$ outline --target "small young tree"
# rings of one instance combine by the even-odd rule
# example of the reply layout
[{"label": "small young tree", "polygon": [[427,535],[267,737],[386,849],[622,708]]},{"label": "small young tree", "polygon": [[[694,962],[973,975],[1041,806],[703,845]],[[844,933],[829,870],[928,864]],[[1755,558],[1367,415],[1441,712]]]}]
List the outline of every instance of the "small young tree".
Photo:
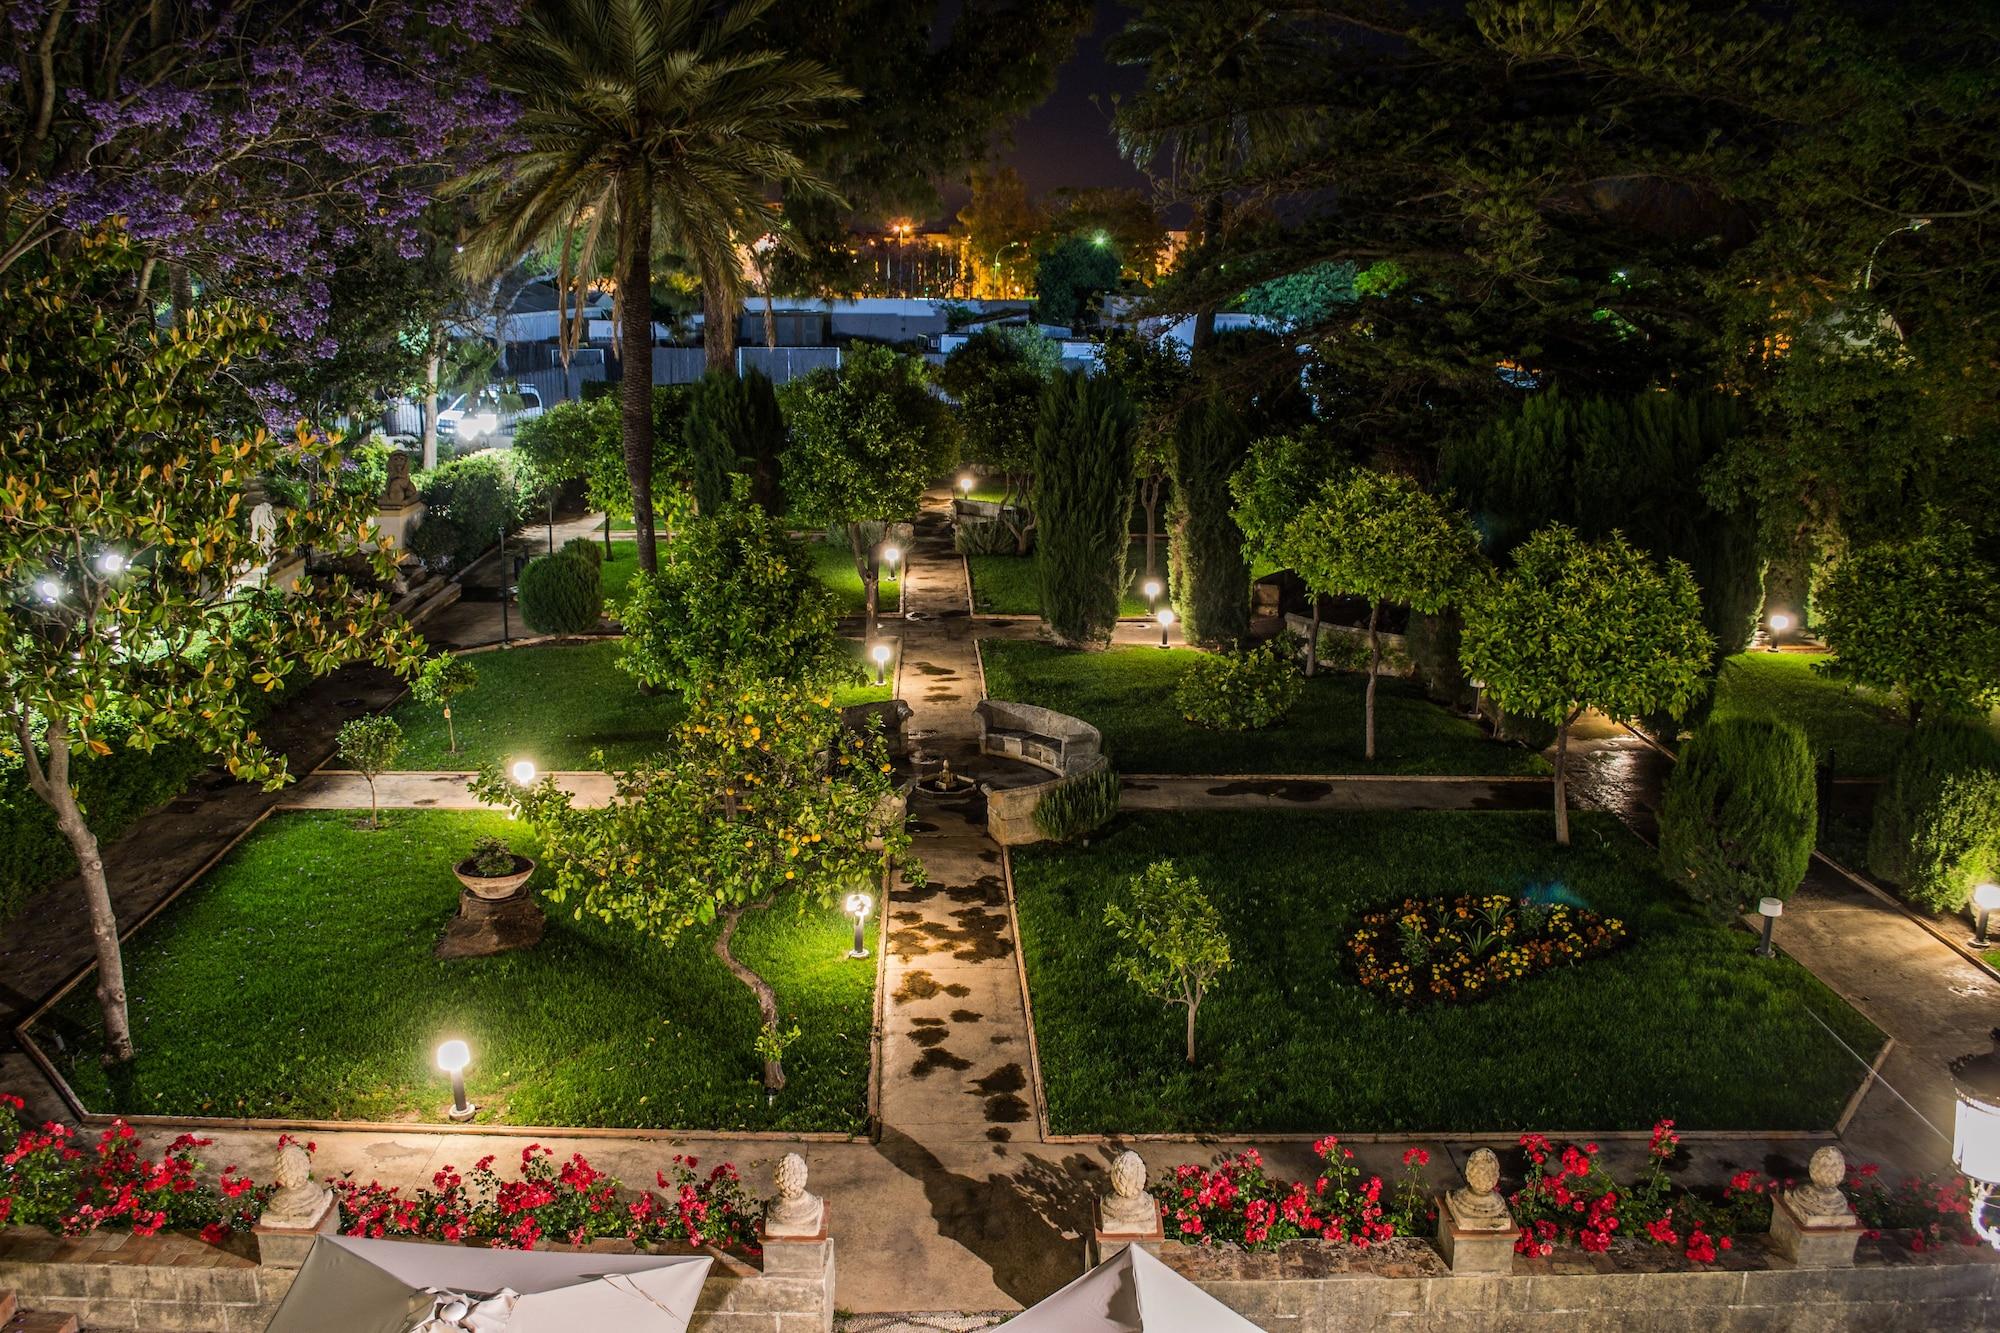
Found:
[{"label": "small young tree", "polygon": [[1247,635],[1249,615],[1249,567],[1244,556],[1244,534],[1233,517],[1229,478],[1242,464],[1251,442],[1244,419],[1230,401],[1216,391],[1182,416],[1175,439],[1172,468],[1173,490],[1168,523],[1174,539],[1170,552],[1171,593],[1187,642],[1208,647],[1234,647]]},{"label": "small young tree", "polygon": [[1479,537],[1469,520],[1404,476],[1357,468],[1322,483],[1312,501],[1287,524],[1278,542],[1314,598],[1346,592],[1369,601],[1367,678],[1364,705],[1366,758],[1374,759],[1376,751],[1375,703],[1381,654],[1379,623],[1385,603],[1401,603],[1416,612],[1437,613],[1462,590],[1478,555]]},{"label": "small young tree", "polygon": [[786,491],[797,516],[806,522],[845,527],[866,598],[866,638],[875,638],[879,599],[880,549],[866,540],[867,526],[914,518],[926,485],[955,466],[958,440],[950,411],[931,390],[924,362],[881,347],[851,348],[838,370],[824,369],[786,384],[782,397],[791,440],[783,458]]},{"label": "small young tree", "polygon": [[1465,601],[1462,657],[1466,669],[1505,710],[1541,719],[1557,728],[1554,791],[1556,842],[1568,845],[1567,756],[1570,728],[1583,711],[1594,707],[1614,717],[1630,718],[1657,711],[1680,717],[1704,689],[1713,641],[1702,624],[1700,597],[1685,566],[1674,560],[1660,568],[1617,536],[1591,544],[1563,525],[1549,525],[1516,549],[1514,567]]},{"label": "small young tree", "polygon": [[834,595],[815,575],[808,555],[776,522],[754,506],[738,504],[717,515],[694,517],[667,548],[657,574],[636,574],[627,597],[614,609],[626,632],[621,641],[620,666],[647,686],[674,689],[693,696],[709,683],[732,674],[826,686],[857,675],[857,666],[838,632]]},{"label": "small young tree", "polygon": [[388,715],[371,715],[349,720],[340,727],[336,739],[337,751],[341,760],[364,777],[370,792],[371,809],[369,825],[371,829],[380,829],[375,779],[389,768],[402,748],[403,734],[399,725]]},{"label": "small young tree", "polygon": [[1075,372],[1052,381],[1045,393],[1036,432],[1035,504],[1040,530],[1037,568],[1045,630],[1058,641],[1072,647],[1101,646],[1110,638],[1125,580],[1128,517],[1131,503],[1131,451],[1135,417],[1129,401],[1116,382]]},{"label": "small young tree", "polygon": [[[0,719],[30,787],[50,808],[77,861],[96,960],[108,1060],[123,1063],[133,1055],[116,915],[91,813],[78,803],[71,760],[80,751],[105,754],[118,725],[131,749],[182,740],[222,759],[235,777],[275,787],[287,781],[284,759],[264,746],[254,723],[258,697],[362,659],[400,669],[422,650],[380,592],[363,592],[345,578],[309,576],[289,592],[231,593],[232,578],[263,568],[274,554],[304,549],[362,559],[387,586],[395,552],[359,550],[370,530],[375,498],[340,491],[338,445],[305,434],[283,441],[252,425],[232,374],[269,344],[257,317],[234,302],[207,299],[165,328],[146,313],[120,322],[133,309],[139,258],[117,236],[80,236],[72,250],[9,269],[0,288],[0,634]],[[253,528],[244,496],[253,479],[280,466],[327,480],[303,483],[266,536]]]},{"label": "small young tree", "polygon": [[1935,524],[1912,541],[1867,546],[1844,557],[1822,581],[1815,596],[1822,632],[1835,657],[1833,671],[1844,678],[1895,694],[1905,703],[1912,725],[1936,713],[1983,713],[2000,704],[2000,638],[1993,630],[2000,617],[2000,572],[1977,551],[1971,532],[1960,524]]},{"label": "small young tree", "polygon": [[472,689],[477,683],[477,670],[468,658],[450,653],[440,653],[426,659],[412,685],[412,692],[420,703],[440,709],[448,729],[448,753],[458,753],[451,703],[454,698]]},{"label": "small young tree", "polygon": [[[1290,545],[1294,521],[1312,500],[1319,486],[1339,468],[1332,448],[1322,436],[1308,432],[1290,432],[1254,441],[1245,462],[1229,478],[1230,491],[1235,501],[1233,516],[1244,537],[1245,556],[1296,572],[1301,561]],[[1311,597],[1310,631],[1306,647],[1305,675],[1316,675],[1321,624],[1321,596],[1315,591]]]},{"label": "small young tree", "polygon": [[1196,1022],[1199,1008],[1218,977],[1231,966],[1230,945],[1218,911],[1203,893],[1196,876],[1181,873],[1171,860],[1156,861],[1130,884],[1130,910],[1118,903],[1107,904],[1104,922],[1128,948],[1113,959],[1113,970],[1149,997],[1186,1009],[1186,1060],[1191,1066],[1196,1061]]},{"label": "small young tree", "polygon": [[1660,816],[1659,849],[1664,872],[1698,902],[1721,915],[1736,914],[1762,896],[1789,898],[1802,880],[1810,860],[1817,827],[1816,777],[1812,754],[1802,729],[1789,722],[1764,717],[1725,717],[1708,721],[1688,740],[1667,780]]},{"label": "small young tree", "polygon": [[780,456],[785,444],[785,423],[772,382],[763,372],[753,368],[740,377],[730,369],[711,369],[697,382],[689,398],[684,436],[692,479],[696,512],[708,515],[718,514],[732,500],[732,478],[740,474],[749,478],[748,499],[769,515],[782,515]]},{"label": "small young tree", "polygon": [[1036,522],[1030,502],[1034,473],[1034,439],[1043,391],[1062,368],[1059,346],[1035,329],[1002,326],[980,330],[954,351],[940,370],[939,385],[954,399],[966,456],[1003,481],[1001,520],[1015,539],[1017,554],[1028,554]]},{"label": "small young tree", "polygon": [[[535,827],[556,883],[549,896],[582,912],[670,943],[688,928],[721,922],[712,951],[757,1000],[764,1085],[773,1093],[785,1086],[779,1001],[771,983],[733,954],[731,943],[744,914],[785,900],[824,905],[851,891],[874,888],[890,864],[907,856],[912,841],[902,820],[883,814],[894,805],[891,766],[883,738],[853,734],[823,695],[799,685],[739,679],[699,691],[664,755],[620,775],[610,805],[579,808],[549,775],[525,789],[490,764],[471,785],[482,799],[508,808]],[[905,864],[904,880],[921,882],[921,866]]]}]

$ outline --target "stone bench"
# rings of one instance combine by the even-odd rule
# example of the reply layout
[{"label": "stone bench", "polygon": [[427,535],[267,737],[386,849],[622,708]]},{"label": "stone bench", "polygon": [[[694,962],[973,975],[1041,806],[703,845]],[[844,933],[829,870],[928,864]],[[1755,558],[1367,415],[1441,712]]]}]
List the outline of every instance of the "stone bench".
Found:
[{"label": "stone bench", "polygon": [[980,729],[981,754],[1021,760],[1064,777],[1091,769],[1101,757],[1101,735],[1095,727],[1076,718],[1046,708],[988,698],[975,707]]},{"label": "stone bench", "polygon": [[840,710],[843,722],[848,729],[865,736],[873,729],[875,720],[880,719],[881,731],[888,744],[889,753],[894,758],[901,758],[907,753],[906,724],[912,712],[911,706],[900,698],[845,706]]}]

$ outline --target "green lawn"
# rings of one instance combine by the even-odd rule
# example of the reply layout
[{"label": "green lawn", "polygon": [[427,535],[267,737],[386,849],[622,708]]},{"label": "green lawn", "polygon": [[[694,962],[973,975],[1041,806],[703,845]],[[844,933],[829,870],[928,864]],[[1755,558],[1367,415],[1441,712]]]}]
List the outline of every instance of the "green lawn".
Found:
[{"label": "green lawn", "polygon": [[[1538,814],[1205,812],[1124,816],[1085,851],[1038,846],[1013,853],[1019,920],[1052,1128],[1061,1133],[1580,1130],[1643,1129],[1665,1115],[1685,1129],[1830,1128],[1865,1071],[1813,1021],[1816,1012],[1867,1058],[1881,1034],[1797,964],[1753,957],[1751,935],[1704,919],[1656,873],[1654,856],[1609,814],[1577,813],[1573,848],[1554,848],[1550,817]],[[1624,920],[1634,938],[1620,953],[1524,981],[1473,1004],[1402,1011],[1363,993],[1346,964],[1343,939],[1357,913],[1402,898],[1536,890]],[[1117,943],[1102,924],[1106,901],[1149,863],[1167,856],[1198,876],[1223,916],[1235,963],[1199,1013],[1199,1065],[1184,1064],[1182,1016],[1110,977]]]},{"label": "green lawn", "polygon": [[1120,770],[1131,773],[1351,773],[1531,775],[1550,771],[1542,757],[1522,747],[1493,741],[1475,724],[1430,702],[1415,684],[1384,678],[1377,689],[1377,760],[1363,759],[1363,675],[1331,672],[1306,681],[1300,700],[1282,725],[1264,731],[1218,732],[1188,724],[1172,704],[1176,682],[1196,655],[1194,650],[1129,647],[1085,653],[1034,642],[981,640],[989,695],[996,698],[1042,705],[1080,718],[1101,729],[1106,750]]},{"label": "green lawn", "polygon": [[431,950],[460,893],[450,869],[480,833],[499,833],[529,856],[537,850],[526,829],[495,813],[393,811],[382,831],[357,830],[347,811],[276,815],[126,947],[125,962],[138,1055],[131,1084],[114,1094],[99,1063],[98,1011],[88,984],[71,993],[58,1012],[69,1049],[63,1072],[92,1109],[179,1114],[439,1120],[449,1091],[432,1058],[441,1039],[463,1037],[473,1050],[467,1089],[485,1121],[526,1124],[858,1131],[864,1126],[876,964],[845,960],[852,929],[838,909],[750,913],[737,934],[736,955],[768,978],[802,1034],[786,1053],[788,1088],[767,1108],[752,1044],[761,1024],[753,997],[708,950],[715,928],[695,928],[670,947],[549,906],[548,930],[538,947],[492,958],[437,962]]},{"label": "green lawn", "polygon": [[[601,748],[611,769],[626,767],[656,753],[685,710],[677,693],[640,694],[636,680],[617,666],[620,644],[614,639],[477,653],[468,658],[478,672],[478,684],[454,702],[453,709],[460,750],[450,754],[446,725],[439,711],[407,697],[393,712],[406,737],[394,767],[403,771],[471,770],[486,762],[530,758],[545,771],[593,768],[592,751]],[[834,699],[842,706],[889,698],[893,689],[863,684],[837,689]],[[864,650],[859,641],[849,641],[858,659]],[[864,664],[872,681],[873,663]]]},{"label": "green lawn", "polygon": [[[837,603],[836,614],[847,616],[865,615],[865,588],[855,568],[851,548],[844,542],[838,543],[820,540],[808,542],[807,547],[817,577],[835,592]],[[879,613],[884,616],[897,614],[899,609],[899,582],[885,571],[879,583]]]},{"label": "green lawn", "polygon": [[[974,612],[991,615],[1040,615],[1040,596],[1034,556],[974,555],[966,557],[972,584]],[[1166,597],[1153,601],[1144,597],[1143,586],[1146,580],[1144,539],[1133,540],[1127,558],[1129,581],[1119,607],[1120,617],[1141,617],[1149,615]],[[1157,577],[1163,587],[1167,584],[1168,542],[1163,535],[1157,543]],[[1252,567],[1251,578],[1260,578],[1275,571],[1266,561]]]},{"label": "green lawn", "polygon": [[1749,715],[1777,717],[1795,722],[1804,730],[1817,757],[1833,751],[1838,775],[1848,777],[1885,777],[1908,730],[1901,717],[1876,694],[1827,679],[1813,670],[1813,663],[1830,660],[1820,654],[1743,653],[1727,659],[1716,681],[1712,716]]}]

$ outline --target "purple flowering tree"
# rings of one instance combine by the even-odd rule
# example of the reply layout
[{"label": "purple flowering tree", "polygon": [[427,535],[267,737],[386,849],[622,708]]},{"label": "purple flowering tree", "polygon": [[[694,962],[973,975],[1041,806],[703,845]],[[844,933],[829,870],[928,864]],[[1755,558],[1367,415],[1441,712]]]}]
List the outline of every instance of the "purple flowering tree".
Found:
[{"label": "purple flowering tree", "polygon": [[[329,315],[339,258],[370,246],[414,264],[438,245],[431,214],[433,188],[506,142],[512,103],[489,85],[482,61],[484,44],[515,16],[518,0],[132,0],[0,0],[0,31],[11,54],[0,58],[0,272],[86,228],[116,217],[145,258],[135,278],[134,306],[169,299],[182,310],[201,294],[245,298],[268,313],[290,356],[331,359],[338,351]],[[296,418],[291,390],[275,383],[264,390],[271,416]]]}]

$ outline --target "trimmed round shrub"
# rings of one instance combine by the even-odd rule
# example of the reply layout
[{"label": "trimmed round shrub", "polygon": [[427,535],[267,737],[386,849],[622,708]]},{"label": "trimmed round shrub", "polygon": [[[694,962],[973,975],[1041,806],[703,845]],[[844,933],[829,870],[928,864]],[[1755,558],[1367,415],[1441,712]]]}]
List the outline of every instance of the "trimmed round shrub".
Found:
[{"label": "trimmed round shrub", "polygon": [[1303,677],[1297,665],[1297,645],[1290,635],[1283,635],[1254,648],[1233,652],[1202,654],[1190,665],[1176,684],[1175,703],[1187,722],[1215,730],[1242,731],[1261,729],[1280,723],[1297,701],[1303,687]]},{"label": "trimmed round shrub", "polygon": [[1870,871],[1893,886],[1911,903],[1935,913],[1964,910],[1976,885],[1993,875],[2000,862],[2000,740],[1980,724],[1951,720],[1921,725],[1905,742],[1876,804],[1868,852]]},{"label": "trimmed round shrub", "polygon": [[601,567],[605,557],[602,546],[595,539],[586,537],[576,537],[567,540],[559,550],[558,554],[582,558],[594,567]]},{"label": "trimmed round shrub", "polygon": [[517,586],[520,615],[529,628],[540,634],[579,634],[595,629],[602,616],[603,602],[601,577],[597,566],[589,561],[564,552],[531,560],[522,572]]},{"label": "trimmed round shrub", "polygon": [[1667,782],[1660,817],[1660,853],[1664,871],[1695,900],[1719,916],[1733,915],[1765,896],[1788,898],[1803,879],[1810,859],[1817,825],[1815,767],[1804,732],[1793,723],[1760,717],[1731,717],[1710,721],[1690,738]]}]

